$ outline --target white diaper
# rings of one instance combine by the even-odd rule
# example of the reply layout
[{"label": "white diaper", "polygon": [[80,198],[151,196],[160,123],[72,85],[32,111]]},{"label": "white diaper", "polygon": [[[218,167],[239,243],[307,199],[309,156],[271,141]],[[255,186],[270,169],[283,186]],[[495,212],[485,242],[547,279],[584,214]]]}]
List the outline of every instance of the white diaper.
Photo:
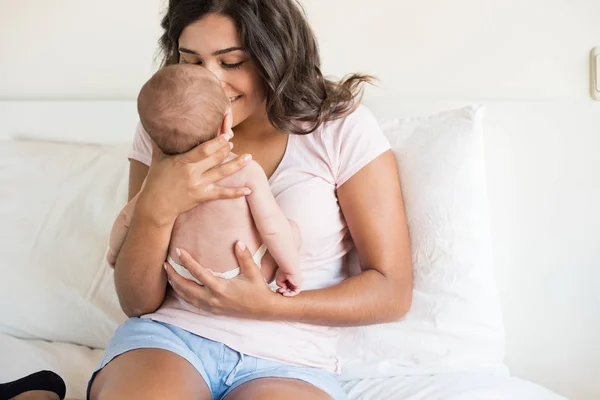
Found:
[{"label": "white diaper", "polygon": [[[204,285],[194,277],[185,267],[174,262],[170,255],[167,260],[174,270],[187,279],[192,280],[201,285]],[[224,272],[217,272],[211,271],[213,275],[224,279],[232,279],[240,275],[240,267]],[[253,259],[260,269],[262,259],[266,253],[268,247],[263,243],[259,248],[253,255]]]}]

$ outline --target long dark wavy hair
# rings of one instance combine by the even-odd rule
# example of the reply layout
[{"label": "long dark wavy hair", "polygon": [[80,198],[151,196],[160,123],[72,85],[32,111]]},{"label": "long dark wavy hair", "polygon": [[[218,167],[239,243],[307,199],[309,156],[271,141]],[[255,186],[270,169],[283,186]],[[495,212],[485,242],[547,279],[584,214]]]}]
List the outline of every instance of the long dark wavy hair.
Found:
[{"label": "long dark wavy hair", "polygon": [[[169,0],[168,9],[162,21],[164,32],[160,40],[164,66],[179,63],[178,40],[185,27],[209,14],[217,14],[229,17],[234,21],[246,51],[253,60],[265,85],[267,114],[270,122],[278,129],[294,134],[309,134],[324,122],[341,118],[352,112],[359,103],[365,81],[371,83],[374,77],[354,73],[337,82],[325,78],[320,71],[320,58],[316,39],[307,21],[301,5],[296,0]],[[294,121],[300,121],[308,124],[299,124]]]}]

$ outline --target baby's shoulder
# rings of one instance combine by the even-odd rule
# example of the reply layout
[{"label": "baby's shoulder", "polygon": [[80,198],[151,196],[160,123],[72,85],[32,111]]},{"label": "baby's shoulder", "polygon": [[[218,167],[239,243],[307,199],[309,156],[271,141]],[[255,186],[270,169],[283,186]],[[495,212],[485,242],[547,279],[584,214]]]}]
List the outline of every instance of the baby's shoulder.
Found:
[{"label": "baby's shoulder", "polygon": [[264,176],[265,174],[262,168],[258,162],[252,159],[248,163],[240,172],[244,174],[249,177],[253,177]]},{"label": "baby's shoulder", "polygon": [[249,183],[254,183],[260,180],[266,180],[266,176],[264,171],[259,163],[254,160],[250,160],[246,166],[239,171],[240,176],[245,182]]},{"label": "baby's shoulder", "polygon": [[[246,182],[252,182],[262,178],[263,180],[265,175],[259,163],[253,160],[250,160],[247,165],[238,171],[231,175],[221,180],[220,183],[230,186],[242,186],[246,184]],[[231,158],[232,160],[235,156]]]}]

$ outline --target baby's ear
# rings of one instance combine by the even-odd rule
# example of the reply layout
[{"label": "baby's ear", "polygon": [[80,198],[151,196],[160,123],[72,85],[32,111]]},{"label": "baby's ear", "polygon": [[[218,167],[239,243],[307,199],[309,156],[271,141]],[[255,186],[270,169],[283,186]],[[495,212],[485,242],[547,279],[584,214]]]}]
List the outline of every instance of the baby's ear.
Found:
[{"label": "baby's ear", "polygon": [[224,134],[228,132],[232,129],[233,119],[231,107],[229,107],[226,111],[222,124],[221,130],[220,134]]}]

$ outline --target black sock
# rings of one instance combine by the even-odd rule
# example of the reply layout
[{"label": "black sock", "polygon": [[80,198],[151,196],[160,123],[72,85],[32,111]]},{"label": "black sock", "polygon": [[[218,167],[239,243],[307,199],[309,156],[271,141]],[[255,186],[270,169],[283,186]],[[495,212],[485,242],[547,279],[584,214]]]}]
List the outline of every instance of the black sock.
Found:
[{"label": "black sock", "polygon": [[60,376],[53,372],[45,370],[36,372],[30,375],[11,382],[0,384],[0,400],[7,400],[20,394],[30,391],[39,390],[53,392],[57,394],[61,400],[65,398],[66,388],[64,381]]}]

